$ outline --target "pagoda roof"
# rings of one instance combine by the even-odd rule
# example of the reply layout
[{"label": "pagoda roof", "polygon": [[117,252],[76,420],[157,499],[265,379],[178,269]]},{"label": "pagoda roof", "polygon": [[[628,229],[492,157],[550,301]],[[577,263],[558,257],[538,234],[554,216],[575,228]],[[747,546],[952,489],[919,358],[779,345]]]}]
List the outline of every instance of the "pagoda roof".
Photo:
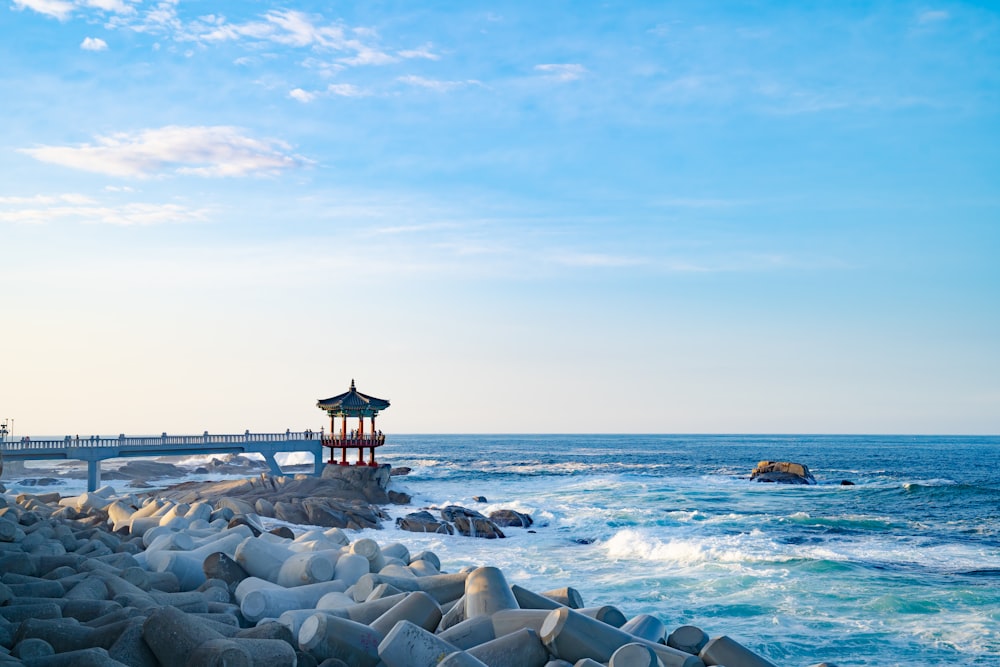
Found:
[{"label": "pagoda roof", "polygon": [[357,391],[353,378],[350,387],[347,392],[325,399],[320,399],[316,406],[332,414],[351,416],[372,416],[389,407],[391,403],[387,400],[367,395]]}]

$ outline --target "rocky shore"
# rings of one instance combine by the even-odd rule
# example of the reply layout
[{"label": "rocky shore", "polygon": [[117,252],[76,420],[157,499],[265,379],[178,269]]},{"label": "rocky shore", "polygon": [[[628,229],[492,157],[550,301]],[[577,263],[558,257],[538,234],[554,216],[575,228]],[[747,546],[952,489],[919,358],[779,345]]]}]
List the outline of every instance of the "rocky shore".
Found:
[{"label": "rocky shore", "polygon": [[[668,628],[656,617],[643,613],[629,619],[614,606],[587,606],[573,587],[535,593],[508,582],[501,570],[487,565],[447,573],[433,552],[411,553],[404,543],[382,543],[345,532],[383,520],[377,505],[388,502],[388,469],[368,469],[362,481],[343,470],[332,470],[322,478],[264,476],[233,482],[177,486],[148,497],[116,494],[111,487],[67,499],[54,494],[0,495],[0,664],[169,666],[250,665],[277,667],[301,665],[549,667],[726,665],[730,667],[760,667],[774,664],[724,635],[712,638],[695,626]],[[261,517],[270,509],[277,520],[314,527],[282,525],[269,531]],[[470,511],[458,507],[448,514],[456,526]],[[345,521],[343,529],[311,520]]]}]

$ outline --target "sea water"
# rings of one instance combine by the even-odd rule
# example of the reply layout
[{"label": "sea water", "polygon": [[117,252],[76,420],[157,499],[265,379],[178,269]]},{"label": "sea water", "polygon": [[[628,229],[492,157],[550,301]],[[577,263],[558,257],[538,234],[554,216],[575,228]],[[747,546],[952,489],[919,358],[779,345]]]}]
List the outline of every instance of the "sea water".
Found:
[{"label": "sea water", "polygon": [[[501,567],[510,581],[538,591],[569,585],[579,589],[587,605],[615,604],[627,615],[651,612],[671,628],[691,623],[713,636],[726,634],[782,666],[807,665],[824,660],[842,665],[1000,665],[1000,438],[811,436],[476,436],[396,436],[379,452],[381,461],[413,468],[408,476],[395,478],[394,485],[413,494],[413,506],[389,508],[395,516],[424,507],[460,504],[484,513],[505,507],[529,513],[536,522],[531,531],[509,527],[505,541],[406,533],[390,528],[372,536],[382,542],[400,539],[413,547],[433,549],[451,572],[465,565],[492,564]],[[755,463],[766,459],[805,462],[820,483],[812,486],[762,484],[748,480]],[[488,503],[474,503],[472,496],[484,496]]]},{"label": "sea water", "polygon": [[[629,615],[651,612],[671,628],[686,624],[698,625],[711,636],[726,634],[783,667],[803,667],[824,660],[841,665],[1000,665],[1000,437],[953,437],[589,435],[558,436],[394,435],[378,451],[379,461],[412,468],[411,474],[393,479],[393,487],[413,494],[411,505],[387,507],[394,518],[422,508],[459,504],[485,513],[506,507],[530,514],[536,523],[529,529],[509,528],[503,541],[403,532],[387,521],[383,530],[361,531],[381,543],[401,540],[414,552],[428,548],[438,554],[446,571],[487,563],[502,568],[509,581],[537,591],[566,586],[578,588],[587,606],[613,604]],[[765,459],[806,463],[819,482],[816,486],[762,484],[748,480],[754,464]],[[49,488],[23,488],[15,481],[6,481],[11,491],[58,491],[66,496],[85,490],[85,479],[71,479]],[[219,475],[190,475],[186,480],[218,479]],[[156,480],[160,485],[185,480]]]}]

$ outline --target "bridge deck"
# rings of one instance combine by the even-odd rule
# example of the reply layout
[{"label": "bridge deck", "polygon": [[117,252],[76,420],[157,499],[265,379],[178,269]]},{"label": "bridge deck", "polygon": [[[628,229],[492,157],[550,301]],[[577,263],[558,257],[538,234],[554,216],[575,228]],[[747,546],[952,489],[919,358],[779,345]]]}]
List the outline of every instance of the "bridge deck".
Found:
[{"label": "bridge deck", "polygon": [[315,473],[319,476],[323,467],[323,434],[311,431],[276,433],[252,433],[248,431],[243,434],[202,435],[198,436],[180,435],[99,437],[80,438],[67,436],[63,439],[33,439],[26,437],[18,441],[0,442],[0,453],[6,460],[79,460],[88,462],[88,491],[97,490],[100,480],[100,461],[118,458],[135,457],[182,456],[234,453],[258,453],[263,455],[274,474],[283,474],[274,458],[274,454],[301,451],[314,453]]}]

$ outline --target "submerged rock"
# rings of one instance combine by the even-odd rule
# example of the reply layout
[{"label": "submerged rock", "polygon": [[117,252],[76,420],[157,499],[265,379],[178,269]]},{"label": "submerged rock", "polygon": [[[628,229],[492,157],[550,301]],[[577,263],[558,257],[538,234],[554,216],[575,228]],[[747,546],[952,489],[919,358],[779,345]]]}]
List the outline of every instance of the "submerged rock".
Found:
[{"label": "submerged rock", "polygon": [[439,521],[429,512],[425,510],[421,510],[396,519],[396,525],[400,528],[412,532],[423,532],[449,534],[453,534],[454,530],[452,526],[445,521]]},{"label": "submerged rock", "polygon": [[28,478],[21,480],[18,484],[29,487],[38,486],[47,486],[60,484],[64,481],[55,478],[45,477],[40,478]]},{"label": "submerged rock", "polygon": [[389,501],[393,504],[405,505],[411,503],[412,497],[409,493],[392,490],[388,490],[388,495]]},{"label": "submerged rock", "polygon": [[487,518],[480,516],[478,517],[456,516],[454,520],[455,527],[461,535],[488,539],[505,538],[506,536],[499,527],[492,521]]},{"label": "submerged rock", "polygon": [[750,480],[767,483],[802,484],[816,484],[816,481],[806,465],[792,462],[780,461],[765,461],[758,462],[751,474]]},{"label": "submerged rock", "polygon": [[488,518],[499,526],[506,527],[520,527],[527,528],[533,525],[534,521],[530,515],[509,509],[500,509],[490,513]]}]

